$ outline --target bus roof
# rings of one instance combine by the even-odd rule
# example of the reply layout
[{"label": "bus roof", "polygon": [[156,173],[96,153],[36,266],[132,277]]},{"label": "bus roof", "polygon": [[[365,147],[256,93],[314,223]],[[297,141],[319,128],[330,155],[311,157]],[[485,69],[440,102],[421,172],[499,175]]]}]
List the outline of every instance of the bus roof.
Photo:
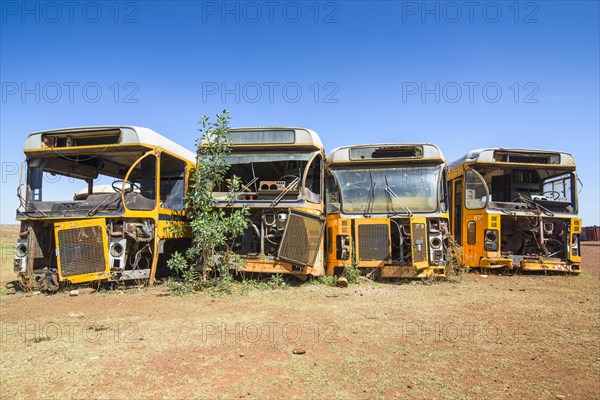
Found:
[{"label": "bus roof", "polygon": [[234,128],[230,128],[229,133],[232,139],[232,148],[251,148],[262,147],[270,145],[280,147],[289,147],[293,148],[304,147],[321,150],[324,148],[321,140],[317,133],[309,129],[298,127],[238,127]]},{"label": "bus roof", "polygon": [[330,151],[326,161],[328,165],[356,163],[379,163],[392,161],[397,162],[431,161],[444,162],[444,157],[438,146],[428,143],[387,143],[383,144],[370,144],[347,146],[339,147]]},{"label": "bus roof", "polygon": [[571,153],[548,150],[527,149],[505,148],[487,148],[485,149],[476,149],[469,152],[465,155],[449,165],[451,169],[467,163],[504,164],[523,164],[546,165],[564,166],[575,167],[575,161]]},{"label": "bus roof", "polygon": [[76,141],[80,140],[80,146],[140,145],[140,146],[159,147],[190,162],[196,163],[196,154],[171,140],[148,128],[133,126],[90,126],[88,127],[78,127],[50,130],[31,133],[26,139],[24,148],[25,154],[29,151],[48,149],[54,147],[68,147],[72,145],[67,142],[69,137]]}]

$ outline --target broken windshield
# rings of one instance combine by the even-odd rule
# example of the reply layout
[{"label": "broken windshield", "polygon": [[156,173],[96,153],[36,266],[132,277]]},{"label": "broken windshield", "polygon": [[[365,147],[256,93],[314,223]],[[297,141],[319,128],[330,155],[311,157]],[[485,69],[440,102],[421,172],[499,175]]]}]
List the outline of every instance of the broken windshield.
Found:
[{"label": "broken windshield", "polygon": [[396,214],[410,214],[436,211],[440,202],[439,194],[441,165],[431,166],[414,166],[387,168],[368,168],[338,169],[332,171],[338,181],[341,193],[342,212],[349,214],[375,214],[379,213]]},{"label": "broken windshield", "polygon": [[577,211],[576,197],[576,176],[573,172],[558,168],[506,168],[486,166],[479,166],[475,168],[482,178],[477,179],[473,186],[473,190],[466,192],[467,200],[473,203],[485,204],[486,198],[489,194],[489,206],[493,208],[506,209],[522,209],[522,203],[535,204],[552,211],[572,213]]},{"label": "broken windshield", "polygon": [[[47,214],[65,214],[81,212],[95,213],[99,211],[117,210],[122,208],[121,199],[121,191],[123,187],[123,181],[129,169],[143,153],[139,151],[128,151],[91,155],[55,155],[51,157],[35,157],[28,160],[27,178],[25,190],[20,189],[19,193],[25,206],[24,213],[35,213],[43,216]],[[155,197],[155,160],[148,159],[146,164],[138,166],[125,186],[126,201],[132,194],[137,198],[136,205],[141,197]]]},{"label": "broken windshield", "polygon": [[226,156],[226,161],[230,167],[225,182],[212,193],[219,200],[225,199],[229,180],[235,176],[240,179],[242,185],[236,197],[237,201],[270,201],[274,206],[282,201],[303,198],[310,202],[319,203],[321,199],[322,156],[320,152],[268,152],[236,153]]}]

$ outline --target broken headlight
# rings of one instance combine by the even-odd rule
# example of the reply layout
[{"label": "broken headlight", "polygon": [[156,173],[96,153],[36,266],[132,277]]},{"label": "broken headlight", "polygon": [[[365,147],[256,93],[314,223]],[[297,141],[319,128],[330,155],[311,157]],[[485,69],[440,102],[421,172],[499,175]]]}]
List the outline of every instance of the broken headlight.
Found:
[{"label": "broken headlight", "polygon": [[484,249],[487,251],[498,251],[498,230],[488,229],[487,228],[484,232]]},{"label": "broken headlight", "polygon": [[348,260],[350,257],[350,236],[346,235],[337,235],[336,238],[336,250],[337,248],[336,257],[339,260]]}]

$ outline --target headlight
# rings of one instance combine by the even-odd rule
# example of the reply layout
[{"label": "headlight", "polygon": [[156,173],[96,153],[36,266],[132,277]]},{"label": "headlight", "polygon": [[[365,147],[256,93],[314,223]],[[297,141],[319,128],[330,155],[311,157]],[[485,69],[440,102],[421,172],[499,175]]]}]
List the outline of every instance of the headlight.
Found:
[{"label": "headlight", "polygon": [[113,258],[119,258],[123,253],[124,249],[122,245],[118,242],[112,244],[110,249],[110,253]]},{"label": "headlight", "polygon": [[484,249],[487,251],[497,251],[498,249],[498,232],[499,231],[495,230],[486,229],[484,233]]},{"label": "headlight", "polygon": [[580,250],[579,246],[580,242],[580,235],[576,234],[578,235],[573,235],[572,250],[572,255],[575,256],[580,256]]},{"label": "headlight", "polygon": [[348,260],[350,257],[350,237],[346,235],[336,235],[336,245],[337,251],[336,258],[339,260]]},{"label": "headlight", "polygon": [[27,254],[27,244],[23,243],[19,243],[16,245],[15,252],[16,256],[19,257],[25,257]]},{"label": "headlight", "polygon": [[485,232],[485,236],[486,240],[492,242],[497,240],[497,231],[495,230],[486,230]]},{"label": "headlight", "polygon": [[442,244],[442,240],[438,237],[434,237],[430,240],[430,244],[431,248],[436,249],[437,249],[441,248]]}]

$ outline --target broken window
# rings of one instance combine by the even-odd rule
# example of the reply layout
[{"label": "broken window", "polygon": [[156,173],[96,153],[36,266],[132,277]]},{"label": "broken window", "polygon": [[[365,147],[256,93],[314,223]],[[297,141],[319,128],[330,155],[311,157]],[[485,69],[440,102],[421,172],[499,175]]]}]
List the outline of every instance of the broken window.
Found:
[{"label": "broken window", "polygon": [[478,166],[477,171],[481,175],[490,191],[490,200],[495,208],[512,209],[520,207],[524,203],[533,201],[549,210],[572,213],[576,211],[575,180],[575,175],[560,168],[531,168],[533,169],[500,167],[494,166]]},{"label": "broken window", "polygon": [[567,202],[571,204],[572,198],[572,185],[573,179],[572,174],[568,173],[548,178],[544,180],[542,185],[543,187],[543,195],[547,198],[553,201]]},{"label": "broken window", "polygon": [[186,163],[183,161],[162,152],[160,159],[160,203],[162,208],[173,210],[184,210],[185,183],[185,177]]},{"label": "broken window", "polygon": [[298,200],[302,192],[311,201],[319,203],[321,191],[321,175],[320,171],[322,163],[321,156],[316,156],[307,174],[307,178],[303,189],[303,178],[309,161],[313,158],[315,153],[234,153],[225,158],[230,167],[225,180],[212,194],[219,200],[225,200],[227,196],[227,183],[235,176],[239,178],[242,184],[236,200],[244,201],[267,200],[265,201]]},{"label": "broken window", "polygon": [[[120,151],[85,153],[79,154],[54,154],[44,157],[36,157],[28,159],[27,180],[27,190],[24,194],[25,212],[34,213],[69,215],[80,213],[92,215],[98,212],[122,209],[120,192],[122,188],[123,180],[129,168],[144,153],[139,151]],[[136,189],[128,187],[131,191]]]}]

